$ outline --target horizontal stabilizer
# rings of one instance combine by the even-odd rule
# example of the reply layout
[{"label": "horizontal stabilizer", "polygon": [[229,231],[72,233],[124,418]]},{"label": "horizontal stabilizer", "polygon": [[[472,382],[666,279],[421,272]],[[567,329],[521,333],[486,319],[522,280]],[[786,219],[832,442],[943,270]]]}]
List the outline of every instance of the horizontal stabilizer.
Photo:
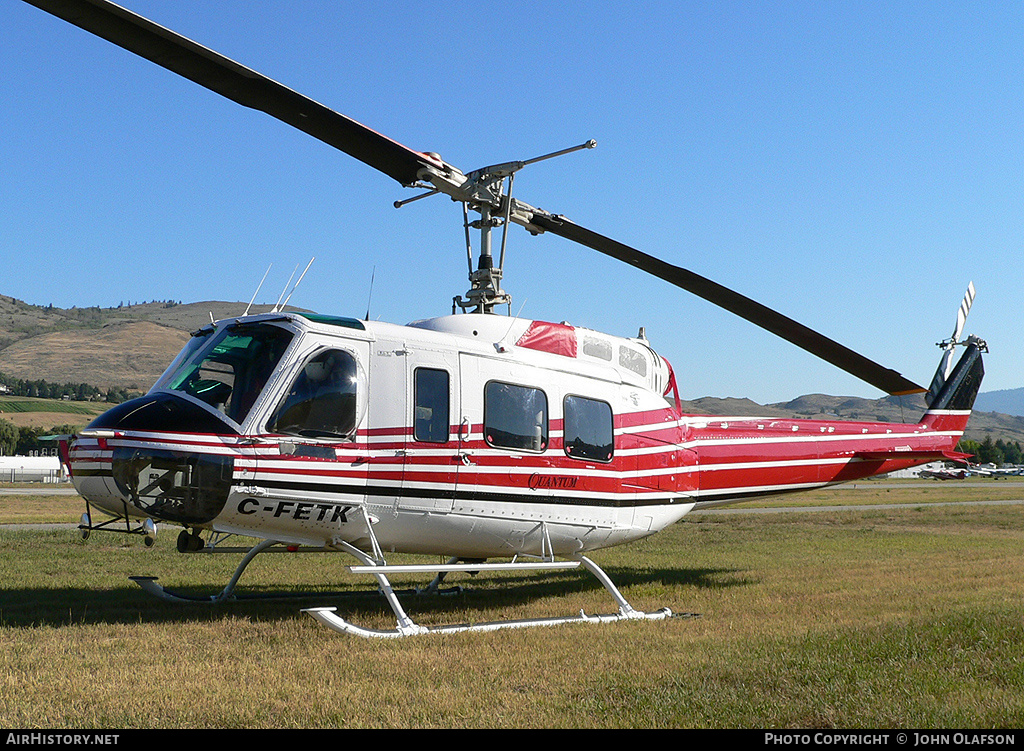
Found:
[{"label": "horizontal stabilizer", "polygon": [[941,460],[966,463],[972,455],[959,452],[939,450],[931,451],[904,451],[895,450],[891,451],[878,451],[856,452],[853,457],[865,460],[882,461],[894,459],[931,460],[936,461]]}]

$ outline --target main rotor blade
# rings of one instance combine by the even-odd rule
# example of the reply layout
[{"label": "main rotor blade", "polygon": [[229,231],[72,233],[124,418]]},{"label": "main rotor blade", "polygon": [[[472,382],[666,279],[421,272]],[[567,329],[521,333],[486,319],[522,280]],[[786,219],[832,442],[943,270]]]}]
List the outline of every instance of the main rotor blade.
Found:
[{"label": "main rotor blade", "polygon": [[633,248],[584,228],[562,217],[548,215],[538,212],[533,214],[532,223],[538,227],[576,242],[634,266],[725,309],[767,330],[892,395],[923,393],[925,389],[894,371],[884,367],[793,320],[763,305],[706,278],[658,259]]},{"label": "main rotor blade", "polygon": [[429,155],[412,150],[266,77],[196,43],[106,0],[25,0],[33,5],[140,56],[246,107],[264,112],[356,158],[407,186],[416,182],[418,171],[427,164],[438,166],[443,163]]},{"label": "main rotor blade", "polygon": [[[408,186],[418,183],[420,170],[425,167],[450,175],[452,168],[433,155],[414,151],[240,64],[106,0],[24,0],[33,5],[186,78],[237,103],[268,114],[344,152]],[[785,339],[890,394],[922,393],[925,389],[812,330],[752,300],[692,272],[674,266],[561,218],[535,211],[531,224],[623,261],[697,295]]]}]

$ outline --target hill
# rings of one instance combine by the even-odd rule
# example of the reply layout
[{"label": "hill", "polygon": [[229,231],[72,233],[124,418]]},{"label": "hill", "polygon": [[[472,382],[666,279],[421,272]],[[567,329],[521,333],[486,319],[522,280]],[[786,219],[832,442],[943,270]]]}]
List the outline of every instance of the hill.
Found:
[{"label": "hill", "polygon": [[[915,422],[924,412],[926,407],[922,396],[904,397],[885,397],[875,400],[860,398],[816,394],[802,396],[788,402],[760,406],[749,399],[706,397],[683,403],[684,410],[696,414],[779,417],[788,417],[812,419],[882,422]],[[987,437],[1024,443],[1024,416],[976,410],[968,423],[965,438],[982,442]]]},{"label": "hill", "polygon": [[[172,301],[158,301],[107,308],[92,307],[64,309],[31,305],[11,297],[0,295],[0,373],[26,380],[44,379],[50,382],[84,382],[105,390],[112,387],[145,390],[156,380],[187,340],[189,333],[215,320],[243,313],[245,303],[217,301],[184,304]],[[706,397],[684,403],[685,410],[696,414],[793,417],[890,422],[915,422],[926,409],[922,396],[873,399],[812,394],[783,403],[760,405],[748,399]],[[987,437],[1024,442],[1024,389],[980,394],[966,437],[982,442]],[[272,306],[253,306],[251,312],[267,312]]]},{"label": "hill", "polygon": [[108,324],[98,329],[81,329],[54,331],[19,340],[0,351],[0,372],[16,378],[30,380],[42,378],[49,382],[66,383],[70,382],[94,385],[104,391],[112,387],[144,391],[157,379],[189,338],[188,332],[147,321],[128,321]]},{"label": "hill", "polygon": [[[112,387],[145,390],[160,376],[192,332],[216,319],[242,314],[246,307],[245,303],[217,301],[185,304],[172,301],[157,301],[106,308],[95,307],[63,309],[50,306],[35,306],[8,296],[0,295],[0,373],[23,380],[45,379],[50,382],[84,382],[104,390]],[[250,312],[266,312],[273,307],[268,305],[253,305]]]},{"label": "hill", "polygon": [[980,410],[999,412],[1011,415],[1024,416],[1024,388],[1019,388],[980,393],[975,406]]}]

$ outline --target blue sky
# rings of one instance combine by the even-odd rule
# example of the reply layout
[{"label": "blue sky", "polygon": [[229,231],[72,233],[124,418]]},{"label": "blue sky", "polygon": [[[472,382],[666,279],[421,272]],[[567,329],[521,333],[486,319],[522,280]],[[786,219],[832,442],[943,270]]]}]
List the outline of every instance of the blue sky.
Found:
[{"label": "blue sky", "polygon": [[[1014,2],[426,3],[122,0],[126,6],[415,149],[436,152],[464,170],[544,154],[594,138],[598,148],[530,166],[515,179],[518,198],[736,289],[927,386],[969,280],[979,293],[966,330],[988,340],[986,391],[1024,386],[1021,286],[1024,281],[1024,5]],[[317,258],[291,302],[323,312],[363,316],[399,323],[451,312],[451,299],[468,288],[461,208],[439,196],[395,210],[393,201],[414,195],[383,174],[261,113],[249,111],[19,1],[3,0],[0,108],[4,134],[0,172],[0,292],[37,304],[68,307],[163,299],[248,301],[270,265],[259,300],[274,303],[294,268]],[[810,392],[881,397],[876,389],[737,318],[643,273],[557,237],[533,237],[518,228],[509,237],[505,274],[515,313],[632,336],[643,326],[653,346],[673,363],[685,398],[735,395],[768,404]]]}]

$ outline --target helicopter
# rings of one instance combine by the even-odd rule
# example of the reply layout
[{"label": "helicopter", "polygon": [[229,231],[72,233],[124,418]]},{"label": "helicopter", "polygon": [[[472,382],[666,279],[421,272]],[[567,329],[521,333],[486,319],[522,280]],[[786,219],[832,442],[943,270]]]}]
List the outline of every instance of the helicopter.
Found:
[{"label": "helicopter", "polygon": [[[232,100],[285,122],[419,192],[396,206],[443,194],[462,205],[471,288],[453,299],[451,314],[400,324],[274,307],[273,311],[216,320],[198,330],[145,395],[116,406],[61,442],[61,457],[86,505],[80,532],[120,531],[154,541],[158,522],[182,527],[176,546],[183,553],[245,553],[229,583],[218,594],[198,598],[164,588],[154,577],[132,577],[147,592],[170,601],[217,602],[242,597],[234,588],[252,559],[269,550],[340,552],[357,559],[350,571],[372,576],[396,617],[395,629],[363,629],[340,616],[334,606],[304,610],[336,632],[388,639],[426,633],[670,618],[673,610],[638,611],[587,553],[645,538],[701,509],[830,486],[939,460],[964,461],[957,451],[984,374],[985,341],[962,331],[975,291],[971,285],[928,389],[745,296],[512,196],[516,174],[531,164],[595,146],[593,140],[535,158],[462,171],[436,154],[411,149],[246,67],[107,0],[25,0],[31,4]],[[883,423],[690,414],[684,411],[674,370],[643,335],[620,337],[573,325],[514,317],[502,281],[506,243],[513,224],[534,235],[549,233],[623,262],[750,321],[891,395],[926,394],[927,410],[917,423]],[[410,619],[388,577],[399,574],[435,575],[420,592],[439,593],[446,576],[458,572],[559,570],[581,567],[597,577],[619,606],[616,613],[427,627]],[[430,555],[447,563],[389,564],[396,554]],[[474,269],[471,230],[479,231],[478,259]],[[235,548],[236,537],[256,541]]]}]

